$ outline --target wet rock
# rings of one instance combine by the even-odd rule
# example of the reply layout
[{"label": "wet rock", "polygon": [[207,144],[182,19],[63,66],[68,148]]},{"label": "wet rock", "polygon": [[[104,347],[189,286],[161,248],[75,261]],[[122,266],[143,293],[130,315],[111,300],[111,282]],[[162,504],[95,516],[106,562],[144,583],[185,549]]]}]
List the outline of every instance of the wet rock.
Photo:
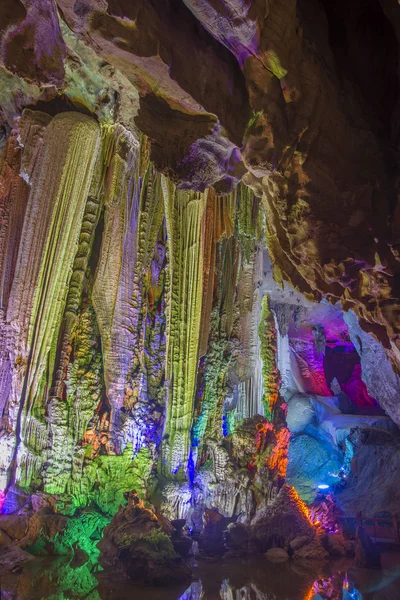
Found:
[{"label": "wet rock", "polygon": [[228,526],[225,538],[226,544],[229,549],[234,549],[238,550],[240,549],[244,552],[248,551],[249,545],[249,527],[242,523],[233,523]]},{"label": "wet rock", "polygon": [[312,560],[319,561],[326,560],[330,557],[327,551],[323,546],[320,539],[317,536],[313,541],[305,545],[295,552],[293,556],[294,559],[303,560]]},{"label": "wet rock", "polygon": [[161,519],[150,509],[145,507],[143,502],[133,495],[129,500],[126,508],[120,507],[117,513],[104,531],[104,536],[98,545],[101,553],[100,560],[104,565],[118,568],[129,578],[140,583],[152,585],[164,585],[176,583],[190,579],[191,571],[174,549],[170,536],[174,531],[171,525],[165,518]]},{"label": "wet rock", "polygon": [[4,532],[11,538],[14,540],[21,540],[25,535],[28,529],[29,521],[28,517],[24,516],[12,515],[2,515],[0,518],[0,529]]},{"label": "wet rock", "polygon": [[270,548],[265,554],[266,558],[272,562],[281,563],[279,562],[284,562],[289,559],[289,554],[284,549],[280,548]]},{"label": "wet rock", "polygon": [[0,547],[4,547],[10,545],[12,542],[12,540],[4,531],[0,530]]},{"label": "wet rock", "polygon": [[193,544],[193,540],[188,535],[183,533],[183,529],[186,523],[186,519],[178,519],[171,521],[171,523],[175,530],[172,534],[171,537],[172,544],[174,549],[181,557],[186,558],[189,556]]},{"label": "wet rock", "polygon": [[398,467],[400,460],[400,441],[387,433],[372,429],[370,430],[357,430],[353,432],[350,439],[355,448],[355,453],[351,463],[351,470],[347,478],[346,487],[337,496],[338,501],[344,513],[350,515],[360,511],[369,516],[373,516],[384,511],[390,514],[397,512],[400,500],[400,489],[396,483],[397,479]]},{"label": "wet rock", "polygon": [[27,530],[23,538],[19,539],[20,547],[27,548],[40,540],[44,541],[46,548],[46,552],[53,555],[54,551],[53,542],[56,536],[64,531],[69,520],[69,517],[49,512],[50,508],[42,508],[39,512],[32,515],[29,520]]},{"label": "wet rock", "polygon": [[31,554],[23,550],[17,546],[8,546],[0,549],[0,575],[10,572],[15,572],[20,570],[23,565],[30,561],[34,558]]},{"label": "wet rock", "polygon": [[356,565],[360,567],[371,568],[379,568],[381,565],[380,552],[377,546],[368,535],[363,527],[358,527],[356,531],[355,546],[355,557]]},{"label": "wet rock", "polygon": [[[26,512],[26,508],[30,506],[30,502],[29,495],[25,492],[16,486],[11,486],[7,494],[7,496],[4,502],[2,510],[5,515],[20,514]],[[4,446],[3,448],[0,443],[0,455],[4,450]]]},{"label": "wet rock", "polygon": [[72,547],[74,551],[74,555],[73,559],[70,564],[74,568],[78,568],[85,564],[89,560],[89,556],[85,551],[78,547],[78,543],[76,542],[75,542]]},{"label": "wet rock", "polygon": [[186,523],[186,519],[176,519],[171,521],[171,525],[175,528],[176,531],[180,533]]},{"label": "wet rock", "polygon": [[234,523],[228,527],[226,538],[227,545],[231,552],[242,554],[264,553],[269,549],[278,547],[292,554],[306,546],[315,542],[316,530],[310,520],[307,507],[300,499],[294,488],[284,485],[274,500],[264,505],[258,509],[250,524]]},{"label": "wet rock", "polygon": [[171,541],[175,552],[185,559],[188,557],[191,551],[193,543],[192,539],[187,536],[180,536],[176,538],[173,536]]},{"label": "wet rock", "polygon": [[309,542],[309,537],[307,536],[299,536],[290,542],[289,547],[292,552],[293,553],[299,550],[304,546],[306,546]]},{"label": "wet rock", "polygon": [[51,512],[55,512],[54,507],[55,509],[55,498],[49,494],[41,493],[32,494],[31,498],[32,510],[35,512],[39,512],[40,509],[46,508],[50,508]]},{"label": "wet rock", "polygon": [[327,551],[331,557],[342,557],[349,556],[349,557],[354,555],[354,544],[351,540],[347,540],[341,532],[334,533],[326,533],[321,540],[324,547]]},{"label": "wet rock", "polygon": [[[398,425],[400,425],[400,412],[398,400],[400,389],[400,379],[399,375],[395,373],[382,345],[371,335],[362,329],[354,312],[350,310],[343,315],[349,329],[349,334],[354,345],[360,356],[362,371],[362,378],[366,385],[369,393],[377,400],[379,404],[393,420]],[[380,368],[376,368],[378,364]]]}]

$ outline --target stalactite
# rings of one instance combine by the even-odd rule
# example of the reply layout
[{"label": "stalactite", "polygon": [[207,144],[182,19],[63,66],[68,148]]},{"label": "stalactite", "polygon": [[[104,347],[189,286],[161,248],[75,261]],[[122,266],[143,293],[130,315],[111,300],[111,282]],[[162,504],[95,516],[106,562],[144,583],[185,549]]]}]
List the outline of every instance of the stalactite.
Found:
[{"label": "stalactite", "polygon": [[262,248],[256,246],[247,262],[242,263],[238,286],[239,333],[241,351],[239,355],[237,368],[239,381],[239,397],[235,419],[238,423],[242,419],[251,417],[257,414],[264,415],[263,400],[263,383],[260,339],[258,331],[261,315],[262,296],[258,286],[262,276]]},{"label": "stalactite", "polygon": [[129,330],[133,333],[130,344],[131,352],[128,377],[123,406],[125,422],[120,421],[120,415],[116,413],[114,422],[127,442],[132,442],[135,454],[146,445],[153,453],[161,435],[161,417],[165,400],[162,382],[165,363],[165,317],[164,313],[165,253],[165,241],[163,231],[164,208],[160,177],[154,170],[152,166],[143,164],[144,176],[140,178],[136,260],[134,264],[132,295],[129,302]]},{"label": "stalactite", "polygon": [[[16,352],[16,345],[19,337],[15,327],[18,324],[11,325],[7,311],[14,278],[19,248],[30,189],[29,184],[36,166],[40,164],[43,151],[43,136],[51,117],[47,114],[36,111],[25,110],[19,122],[18,129],[9,137],[0,160],[0,322],[0,417],[6,429],[14,429],[23,373],[25,366],[22,354]],[[18,368],[12,366],[16,364]]]},{"label": "stalactite", "polygon": [[[240,381],[250,377],[258,377],[255,373],[257,367],[256,358],[259,345],[257,330],[259,319],[258,293],[257,289],[260,265],[259,256],[256,260],[254,247],[249,262],[240,259],[241,255],[236,236],[232,236],[229,240],[223,239],[220,245],[217,263],[217,289],[215,306],[212,313],[212,324],[210,330],[209,344],[204,363],[205,377],[205,391],[200,404],[193,433],[193,438],[196,445],[203,435],[214,437],[226,436],[232,431],[236,418],[236,399],[232,405],[227,396],[230,392],[239,395],[238,387],[244,388]],[[262,394],[261,390],[258,403],[254,402],[255,408],[260,404]],[[248,412],[247,403],[252,399],[247,397],[244,401]],[[232,375],[236,381],[232,388]],[[259,411],[255,410],[251,409],[253,415]]]},{"label": "stalactite", "polygon": [[217,197],[212,187],[208,192],[206,206],[203,216],[202,232],[203,238],[202,242],[203,264],[203,288],[200,345],[199,356],[206,355],[209,333],[212,305],[214,298],[216,255],[217,243],[224,236],[227,238],[231,237],[233,230],[233,208],[235,195]]},{"label": "stalactite", "polygon": [[168,237],[169,275],[169,305],[167,325],[167,344],[166,377],[168,384],[168,400],[163,457],[165,471],[175,473],[186,470],[189,453],[190,434],[192,423],[198,359],[202,295],[203,260],[202,251],[202,221],[206,195],[177,190],[170,181],[163,179],[163,187]]},{"label": "stalactite", "polygon": [[79,235],[87,197],[100,142],[99,128],[94,119],[74,112],[58,114],[51,122],[45,131],[44,148],[40,168],[35,168],[32,178],[32,188],[28,201],[7,317],[16,329],[18,338],[16,351],[21,353],[22,360],[26,362],[26,371],[21,391],[16,426],[16,448],[10,472],[10,482],[15,476],[18,445],[30,415],[37,391],[46,390],[45,379],[51,375],[57,340],[58,330],[66,300],[74,260],[78,247]]},{"label": "stalactite", "polygon": [[250,261],[255,249],[255,243],[262,241],[264,226],[264,215],[261,209],[260,199],[255,196],[252,190],[243,184],[239,184],[237,188],[237,230],[238,238],[241,248],[243,258],[246,262]]},{"label": "stalactite", "polygon": [[227,374],[231,363],[237,358],[238,350],[238,340],[236,336],[232,335],[235,318],[235,310],[236,288],[239,275],[239,253],[235,236],[228,237],[223,237],[217,245],[215,276],[215,301],[211,316],[207,353],[204,360],[203,371],[203,389],[196,407],[196,412],[192,435],[192,443],[194,447],[199,446],[205,437],[222,439],[224,433],[223,428],[223,419],[224,403],[228,388]]},{"label": "stalactite", "polygon": [[259,283],[262,277],[262,248],[257,248],[252,254],[248,261],[241,265],[240,276],[238,282],[238,302],[239,320],[241,352],[238,361],[238,377],[242,381],[253,375],[255,366],[254,363],[260,352],[259,344],[258,327],[260,321],[261,307],[261,301],[259,287]]},{"label": "stalactite", "polygon": [[[6,322],[6,312],[14,271],[23,219],[30,187],[19,177],[21,158],[21,153],[15,134],[8,138],[0,159],[0,429],[4,431],[0,444],[0,454],[5,457],[9,454],[8,446],[12,446],[12,422],[9,417],[9,403],[12,387],[13,366],[14,358],[12,353],[13,337],[13,332]],[[0,465],[0,489],[4,489],[3,478],[4,465]]]},{"label": "stalactite", "polygon": [[110,130],[113,145],[110,149],[109,166],[106,176],[104,204],[104,227],[100,252],[93,287],[93,301],[101,334],[106,387],[106,391],[110,401],[117,411],[122,405],[124,398],[128,372],[133,358],[132,339],[134,334],[130,322],[130,302],[132,298],[134,285],[133,280],[137,254],[137,235],[140,187],[138,178],[139,144],[122,126],[116,126]]},{"label": "stalactite", "polygon": [[[93,288],[93,300],[99,322],[102,339],[106,390],[112,413],[112,432],[115,449],[119,452],[131,441],[136,452],[142,446],[141,439],[145,429],[145,413],[153,411],[148,399],[159,401],[162,389],[154,390],[154,380],[160,382],[163,369],[163,325],[160,311],[163,291],[164,247],[160,234],[164,213],[160,177],[149,164],[146,139],[142,138],[140,146],[124,128],[119,127],[114,130],[114,150],[106,180],[104,230],[101,251]],[[155,326],[151,334],[148,319]],[[150,361],[152,368],[147,368]]]},{"label": "stalactite", "polygon": [[11,135],[8,139],[0,160],[0,306],[4,311],[7,306],[10,289],[12,282],[22,225],[29,191],[29,187],[23,179],[19,176],[21,164],[21,151],[15,135]]},{"label": "stalactite", "polygon": [[214,191],[210,189],[207,196],[206,206],[204,211],[202,229],[203,236],[202,243],[203,265],[203,287],[202,304],[201,327],[199,350],[199,356],[205,356],[207,349],[208,339],[212,307],[214,287],[216,252],[215,220],[216,206],[216,200]]},{"label": "stalactite", "polygon": [[130,135],[123,127],[117,126],[110,132],[112,136],[112,145],[110,149],[110,162],[106,177],[104,203],[105,208],[104,221],[104,230],[102,238],[102,244],[93,287],[93,299],[102,338],[103,353],[106,372],[106,380],[108,388],[108,358],[110,353],[113,321],[123,258],[123,250],[125,234],[130,231],[131,220],[134,219],[133,230],[135,229],[137,215],[134,210],[133,186],[134,170],[138,149],[135,143],[130,144]]},{"label": "stalactite", "polygon": [[166,480],[195,479],[197,452],[203,460],[211,449],[219,487],[214,496],[229,511],[251,503],[250,474],[239,478],[243,489],[232,496],[228,473],[234,474],[233,458],[222,444],[231,445],[234,436],[246,438],[246,429],[236,428],[237,421],[258,413],[262,387],[259,354],[263,357],[266,411],[270,420],[256,434],[263,440],[258,458],[265,471],[253,479],[260,488],[267,481],[267,496],[271,497],[284,479],[289,435],[285,423],[285,408],[280,398],[273,318],[267,299],[261,308],[259,286],[261,263],[260,241],[264,224],[259,202],[246,187],[219,198],[212,189],[204,193],[179,190],[150,164],[147,138],[137,139],[120,125],[97,125],[95,121],[78,113],[62,113],[53,118],[27,110],[20,122],[19,141],[25,147],[14,172],[24,186],[31,185],[7,311],[7,321],[15,331],[12,358],[18,366],[10,384],[17,409],[12,415],[16,438],[14,453],[9,454],[10,443],[5,444],[11,479],[27,489],[41,489],[79,507],[93,502],[111,515],[124,492],[135,487],[145,496],[151,487],[158,460]]},{"label": "stalactite", "polygon": [[223,404],[226,392],[226,378],[230,360],[229,353],[231,341],[225,337],[220,335],[219,330],[219,313],[217,308],[214,308],[211,317],[210,337],[207,354],[204,366],[204,387],[198,404],[192,432],[192,444],[194,448],[199,447],[206,437],[221,439],[223,434],[222,423]]},{"label": "stalactite", "polygon": [[17,131],[18,142],[22,148],[21,166],[20,175],[27,183],[31,184],[36,170],[41,167],[45,143],[45,139],[44,134],[52,118],[49,114],[39,111],[34,111],[25,109],[19,121]]},{"label": "stalactite", "polygon": [[108,127],[104,126],[101,131],[101,150],[98,154],[82,221],[78,244],[78,250],[74,260],[67,298],[62,322],[60,328],[58,343],[58,352],[51,393],[52,397],[62,398],[65,391],[65,383],[72,341],[78,318],[78,314],[88,265],[92,249],[96,228],[98,224],[103,202],[104,180],[109,161],[111,138]]}]

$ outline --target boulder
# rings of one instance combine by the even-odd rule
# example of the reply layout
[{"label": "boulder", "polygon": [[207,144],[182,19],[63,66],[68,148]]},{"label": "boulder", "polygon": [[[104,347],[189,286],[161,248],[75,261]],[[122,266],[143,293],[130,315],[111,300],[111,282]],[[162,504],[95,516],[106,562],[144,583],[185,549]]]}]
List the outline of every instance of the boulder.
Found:
[{"label": "boulder", "polygon": [[293,554],[293,558],[297,560],[303,560],[324,561],[328,559],[329,555],[327,551],[324,547],[318,535],[312,541],[307,544],[303,546]]},{"label": "boulder", "polygon": [[289,559],[289,555],[287,551],[281,548],[270,548],[265,554],[266,558],[270,561],[276,563],[284,562]]},{"label": "boulder", "polygon": [[100,551],[100,561],[105,566],[111,566],[120,570],[132,580],[147,585],[167,585],[184,581],[191,578],[191,571],[174,549],[170,536],[174,529],[166,519],[158,517],[150,508],[146,508],[143,502],[133,493],[128,500],[127,508],[120,507],[117,513],[104,531],[104,536],[98,544]]},{"label": "boulder", "polygon": [[296,394],[291,397],[288,403],[287,423],[289,430],[293,433],[298,433],[303,432],[308,425],[315,419],[315,413],[312,401],[310,398],[301,394]]},{"label": "boulder", "polygon": [[228,525],[227,531],[225,537],[226,544],[229,549],[241,550],[246,553],[249,547],[249,527],[245,524],[236,522]]},{"label": "boulder", "polygon": [[293,554],[294,553],[299,550],[304,546],[306,546],[309,542],[310,538],[307,536],[299,536],[290,542],[289,547]]},{"label": "boulder", "polygon": [[316,530],[310,520],[307,507],[292,487],[284,485],[274,500],[259,507],[250,524],[236,523],[229,525],[226,536],[227,547],[233,552],[243,554],[265,553],[270,549],[281,549],[292,552],[312,542],[316,535]]},{"label": "boulder", "polygon": [[300,536],[306,537],[311,542],[315,536],[315,529],[309,518],[308,511],[306,505],[302,502],[294,488],[284,484],[274,501],[267,504],[259,509],[252,520],[250,526],[250,532],[249,536],[252,543],[259,551],[264,552],[271,547],[278,546],[288,550],[292,541]]},{"label": "boulder", "polygon": [[326,533],[321,540],[324,547],[327,551],[331,557],[337,557],[354,556],[354,543],[350,540],[346,539],[340,531],[335,533]]},{"label": "boulder", "polygon": [[171,539],[174,550],[183,558],[187,558],[189,555],[192,548],[193,541],[192,538],[183,531],[186,524],[186,519],[176,519],[171,521],[171,525],[175,528],[171,536]]},{"label": "boulder", "polygon": [[296,436],[291,439],[289,450],[289,460],[287,472],[287,483],[294,486],[302,499],[306,502],[311,503],[314,499],[318,489],[318,485],[322,483],[332,484],[338,481],[330,474],[338,473],[343,463],[343,457],[334,445],[330,445],[326,441],[304,433]]}]

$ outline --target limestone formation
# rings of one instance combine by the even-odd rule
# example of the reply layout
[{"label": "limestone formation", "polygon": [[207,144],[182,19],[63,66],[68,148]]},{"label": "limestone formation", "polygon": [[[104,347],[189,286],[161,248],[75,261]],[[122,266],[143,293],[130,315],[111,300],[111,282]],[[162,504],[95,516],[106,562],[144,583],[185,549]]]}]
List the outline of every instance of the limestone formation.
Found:
[{"label": "limestone formation", "polygon": [[[0,546],[16,545],[32,553],[65,555],[81,569],[86,596],[92,598],[99,539],[104,562],[145,584],[185,580],[190,551],[204,557],[254,553],[308,560],[347,555],[351,548],[340,532],[340,518],[328,519],[332,507],[355,513],[358,505],[370,516],[396,511],[400,415],[399,222],[400,19],[388,0],[353,1],[303,0],[168,0],[4,0],[0,8],[0,508]],[[10,565],[21,565],[30,557],[15,549]],[[228,581],[220,597],[228,598],[234,588]],[[67,577],[79,587],[79,577],[66,568]],[[167,521],[178,521],[175,531]]]}]

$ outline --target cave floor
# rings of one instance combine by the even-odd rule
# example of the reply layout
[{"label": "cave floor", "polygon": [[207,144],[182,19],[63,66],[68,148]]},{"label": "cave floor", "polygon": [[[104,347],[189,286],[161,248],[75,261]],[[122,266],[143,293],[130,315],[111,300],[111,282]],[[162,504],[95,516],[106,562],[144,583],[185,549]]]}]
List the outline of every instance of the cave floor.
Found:
[{"label": "cave floor", "polygon": [[123,579],[118,571],[101,571],[95,575],[86,565],[77,566],[63,558],[37,558],[28,564],[18,573],[0,576],[1,599],[14,600],[63,600],[67,599],[108,600],[233,600],[231,598],[287,600],[400,600],[400,553],[389,553],[382,556],[382,569],[371,570],[355,568],[351,561],[346,560],[332,561],[322,564],[289,561],[277,564],[271,563],[264,558],[221,560],[213,562],[199,562],[193,565],[193,581],[179,587],[158,588],[150,587],[139,587]]}]

